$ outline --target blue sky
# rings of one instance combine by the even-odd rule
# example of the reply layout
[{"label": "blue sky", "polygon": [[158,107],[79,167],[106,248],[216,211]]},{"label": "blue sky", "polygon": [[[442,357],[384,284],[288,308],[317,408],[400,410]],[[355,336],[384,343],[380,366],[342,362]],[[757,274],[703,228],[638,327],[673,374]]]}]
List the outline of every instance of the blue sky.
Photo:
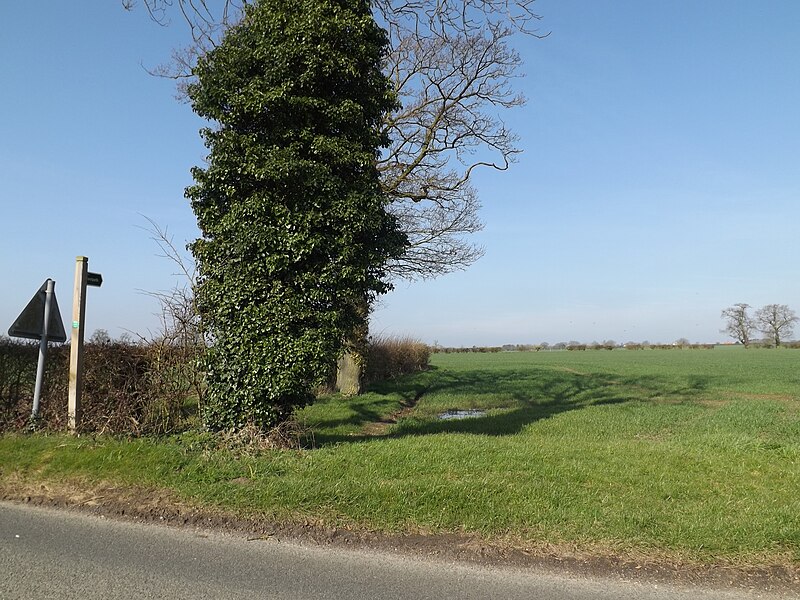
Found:
[{"label": "blue sky", "polygon": [[[485,230],[476,237],[487,254],[469,270],[426,282],[398,283],[373,314],[373,333],[410,335],[448,346],[600,340],[670,342],[682,336],[698,342],[724,340],[720,310],[737,302],[787,304],[800,312],[800,239],[797,235],[800,189],[800,2],[681,1],[537,0],[546,39],[518,38],[527,76],[517,83],[530,102],[505,118],[519,135],[524,153],[509,172],[477,174]],[[2,208],[0,328],[5,331],[46,277],[54,278],[63,318],[69,322],[75,255],[88,255],[90,270],[104,274],[103,288],[88,290],[87,332],[101,327],[116,335],[128,330],[144,334],[157,328],[157,304],[143,292],[169,289],[178,279],[145,230],[145,215],[168,229],[179,246],[196,236],[194,218],[182,194],[192,165],[201,164],[205,152],[197,133],[202,124],[188,106],[175,100],[173,83],[147,75],[143,67],[163,63],[186,33],[178,22],[165,29],[150,22],[142,9],[125,13],[118,1],[88,0],[75,5],[40,1],[0,3],[0,120],[0,204]]]}]

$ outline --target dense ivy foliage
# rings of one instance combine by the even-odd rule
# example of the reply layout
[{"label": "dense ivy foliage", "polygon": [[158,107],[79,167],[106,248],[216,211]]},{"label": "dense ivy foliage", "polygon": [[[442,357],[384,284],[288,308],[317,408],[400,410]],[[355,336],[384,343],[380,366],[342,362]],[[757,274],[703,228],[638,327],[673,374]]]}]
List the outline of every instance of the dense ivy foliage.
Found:
[{"label": "dense ivy foliage", "polygon": [[397,106],[390,84],[379,68],[387,44],[385,32],[376,25],[367,0],[263,0],[249,7],[241,24],[230,29],[219,46],[197,62],[197,82],[188,88],[194,111],[214,124],[201,132],[210,151],[206,168],[193,168],[194,185],[186,189],[202,235],[191,247],[201,270],[196,302],[212,344],[206,359],[208,393],[204,418],[211,429],[236,428],[249,424],[267,428],[287,418],[295,407],[309,403],[313,387],[326,376],[342,349],[343,338],[367,318],[362,308],[387,289],[385,265],[403,252],[407,240],[387,211],[375,166],[379,151],[389,142],[379,131],[383,115]]}]

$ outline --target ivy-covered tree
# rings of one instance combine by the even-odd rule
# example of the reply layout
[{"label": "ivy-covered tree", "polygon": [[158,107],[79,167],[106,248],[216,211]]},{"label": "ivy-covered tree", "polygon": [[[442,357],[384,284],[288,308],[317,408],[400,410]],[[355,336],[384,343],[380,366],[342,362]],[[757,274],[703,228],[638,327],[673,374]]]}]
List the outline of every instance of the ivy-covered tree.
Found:
[{"label": "ivy-covered tree", "polygon": [[196,302],[211,344],[205,360],[208,390],[204,411],[205,423],[213,429],[238,428],[250,423],[265,429],[286,419],[294,409],[312,400],[312,391],[341,352],[344,338],[366,321],[365,307],[388,289],[386,264],[401,255],[407,242],[394,217],[387,212],[387,198],[381,189],[376,164],[380,149],[389,143],[379,127],[386,113],[396,108],[396,99],[380,65],[388,44],[386,34],[372,19],[369,0],[261,0],[247,6],[242,20],[226,32],[220,44],[199,59],[188,94],[196,113],[214,123],[201,132],[209,151],[206,168],[193,168],[194,185],[186,189],[202,235],[190,246],[200,268]]},{"label": "ivy-covered tree", "polygon": [[[477,168],[507,169],[519,153],[516,135],[507,127],[502,112],[525,104],[525,98],[514,90],[513,81],[519,77],[523,62],[511,43],[518,32],[543,38],[536,27],[541,17],[534,12],[535,0],[372,0],[374,17],[389,31],[389,50],[384,63],[384,72],[389,75],[402,106],[385,115],[383,125],[390,134],[392,145],[383,152],[378,162],[383,190],[392,200],[389,210],[397,217],[409,241],[405,252],[389,266],[392,277],[410,280],[431,278],[468,267],[484,253],[470,238],[483,227],[479,217],[480,199],[471,175]],[[180,21],[187,25],[191,39],[184,47],[174,49],[172,60],[150,72],[178,80],[181,92],[192,77],[195,62],[214,48],[228,29],[238,23],[246,7],[257,0],[122,0],[122,5],[129,10],[138,5],[145,7],[154,21],[164,26]]]}]

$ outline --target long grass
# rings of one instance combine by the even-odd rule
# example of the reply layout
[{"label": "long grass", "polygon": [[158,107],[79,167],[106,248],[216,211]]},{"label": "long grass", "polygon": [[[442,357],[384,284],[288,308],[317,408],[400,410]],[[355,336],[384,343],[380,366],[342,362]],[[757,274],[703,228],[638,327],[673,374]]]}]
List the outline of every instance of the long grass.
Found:
[{"label": "long grass", "polygon": [[[583,550],[659,554],[704,562],[797,563],[800,552],[800,351],[718,349],[710,350],[555,352],[433,355],[432,370],[385,384],[356,399],[329,397],[298,413],[298,420],[310,429],[309,449],[243,454],[217,449],[203,433],[136,441],[10,435],[0,438],[0,480],[79,480],[88,485],[98,481],[171,489],[188,501],[281,519],[315,518],[325,523],[383,531],[471,532],[528,546],[563,545]],[[452,409],[481,409],[484,416],[459,420],[439,420],[438,415]]]}]

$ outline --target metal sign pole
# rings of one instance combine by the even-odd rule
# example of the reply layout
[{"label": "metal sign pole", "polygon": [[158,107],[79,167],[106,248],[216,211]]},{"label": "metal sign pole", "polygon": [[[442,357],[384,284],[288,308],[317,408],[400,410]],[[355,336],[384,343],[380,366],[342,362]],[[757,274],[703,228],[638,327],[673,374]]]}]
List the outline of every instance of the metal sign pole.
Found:
[{"label": "metal sign pole", "polygon": [[86,290],[88,271],[88,258],[83,256],[77,256],[76,262],[71,335],[69,385],[68,416],[68,426],[70,431],[74,433],[80,428],[81,417],[81,400],[83,377],[83,351]]},{"label": "metal sign pole", "polygon": [[42,327],[36,378],[35,387],[31,417],[32,421],[36,419],[38,415],[42,388],[47,350],[48,338],[48,330],[50,319],[52,300],[54,296],[54,288],[55,282],[51,279],[47,279],[46,284],[46,294],[44,306],[44,318]]}]

